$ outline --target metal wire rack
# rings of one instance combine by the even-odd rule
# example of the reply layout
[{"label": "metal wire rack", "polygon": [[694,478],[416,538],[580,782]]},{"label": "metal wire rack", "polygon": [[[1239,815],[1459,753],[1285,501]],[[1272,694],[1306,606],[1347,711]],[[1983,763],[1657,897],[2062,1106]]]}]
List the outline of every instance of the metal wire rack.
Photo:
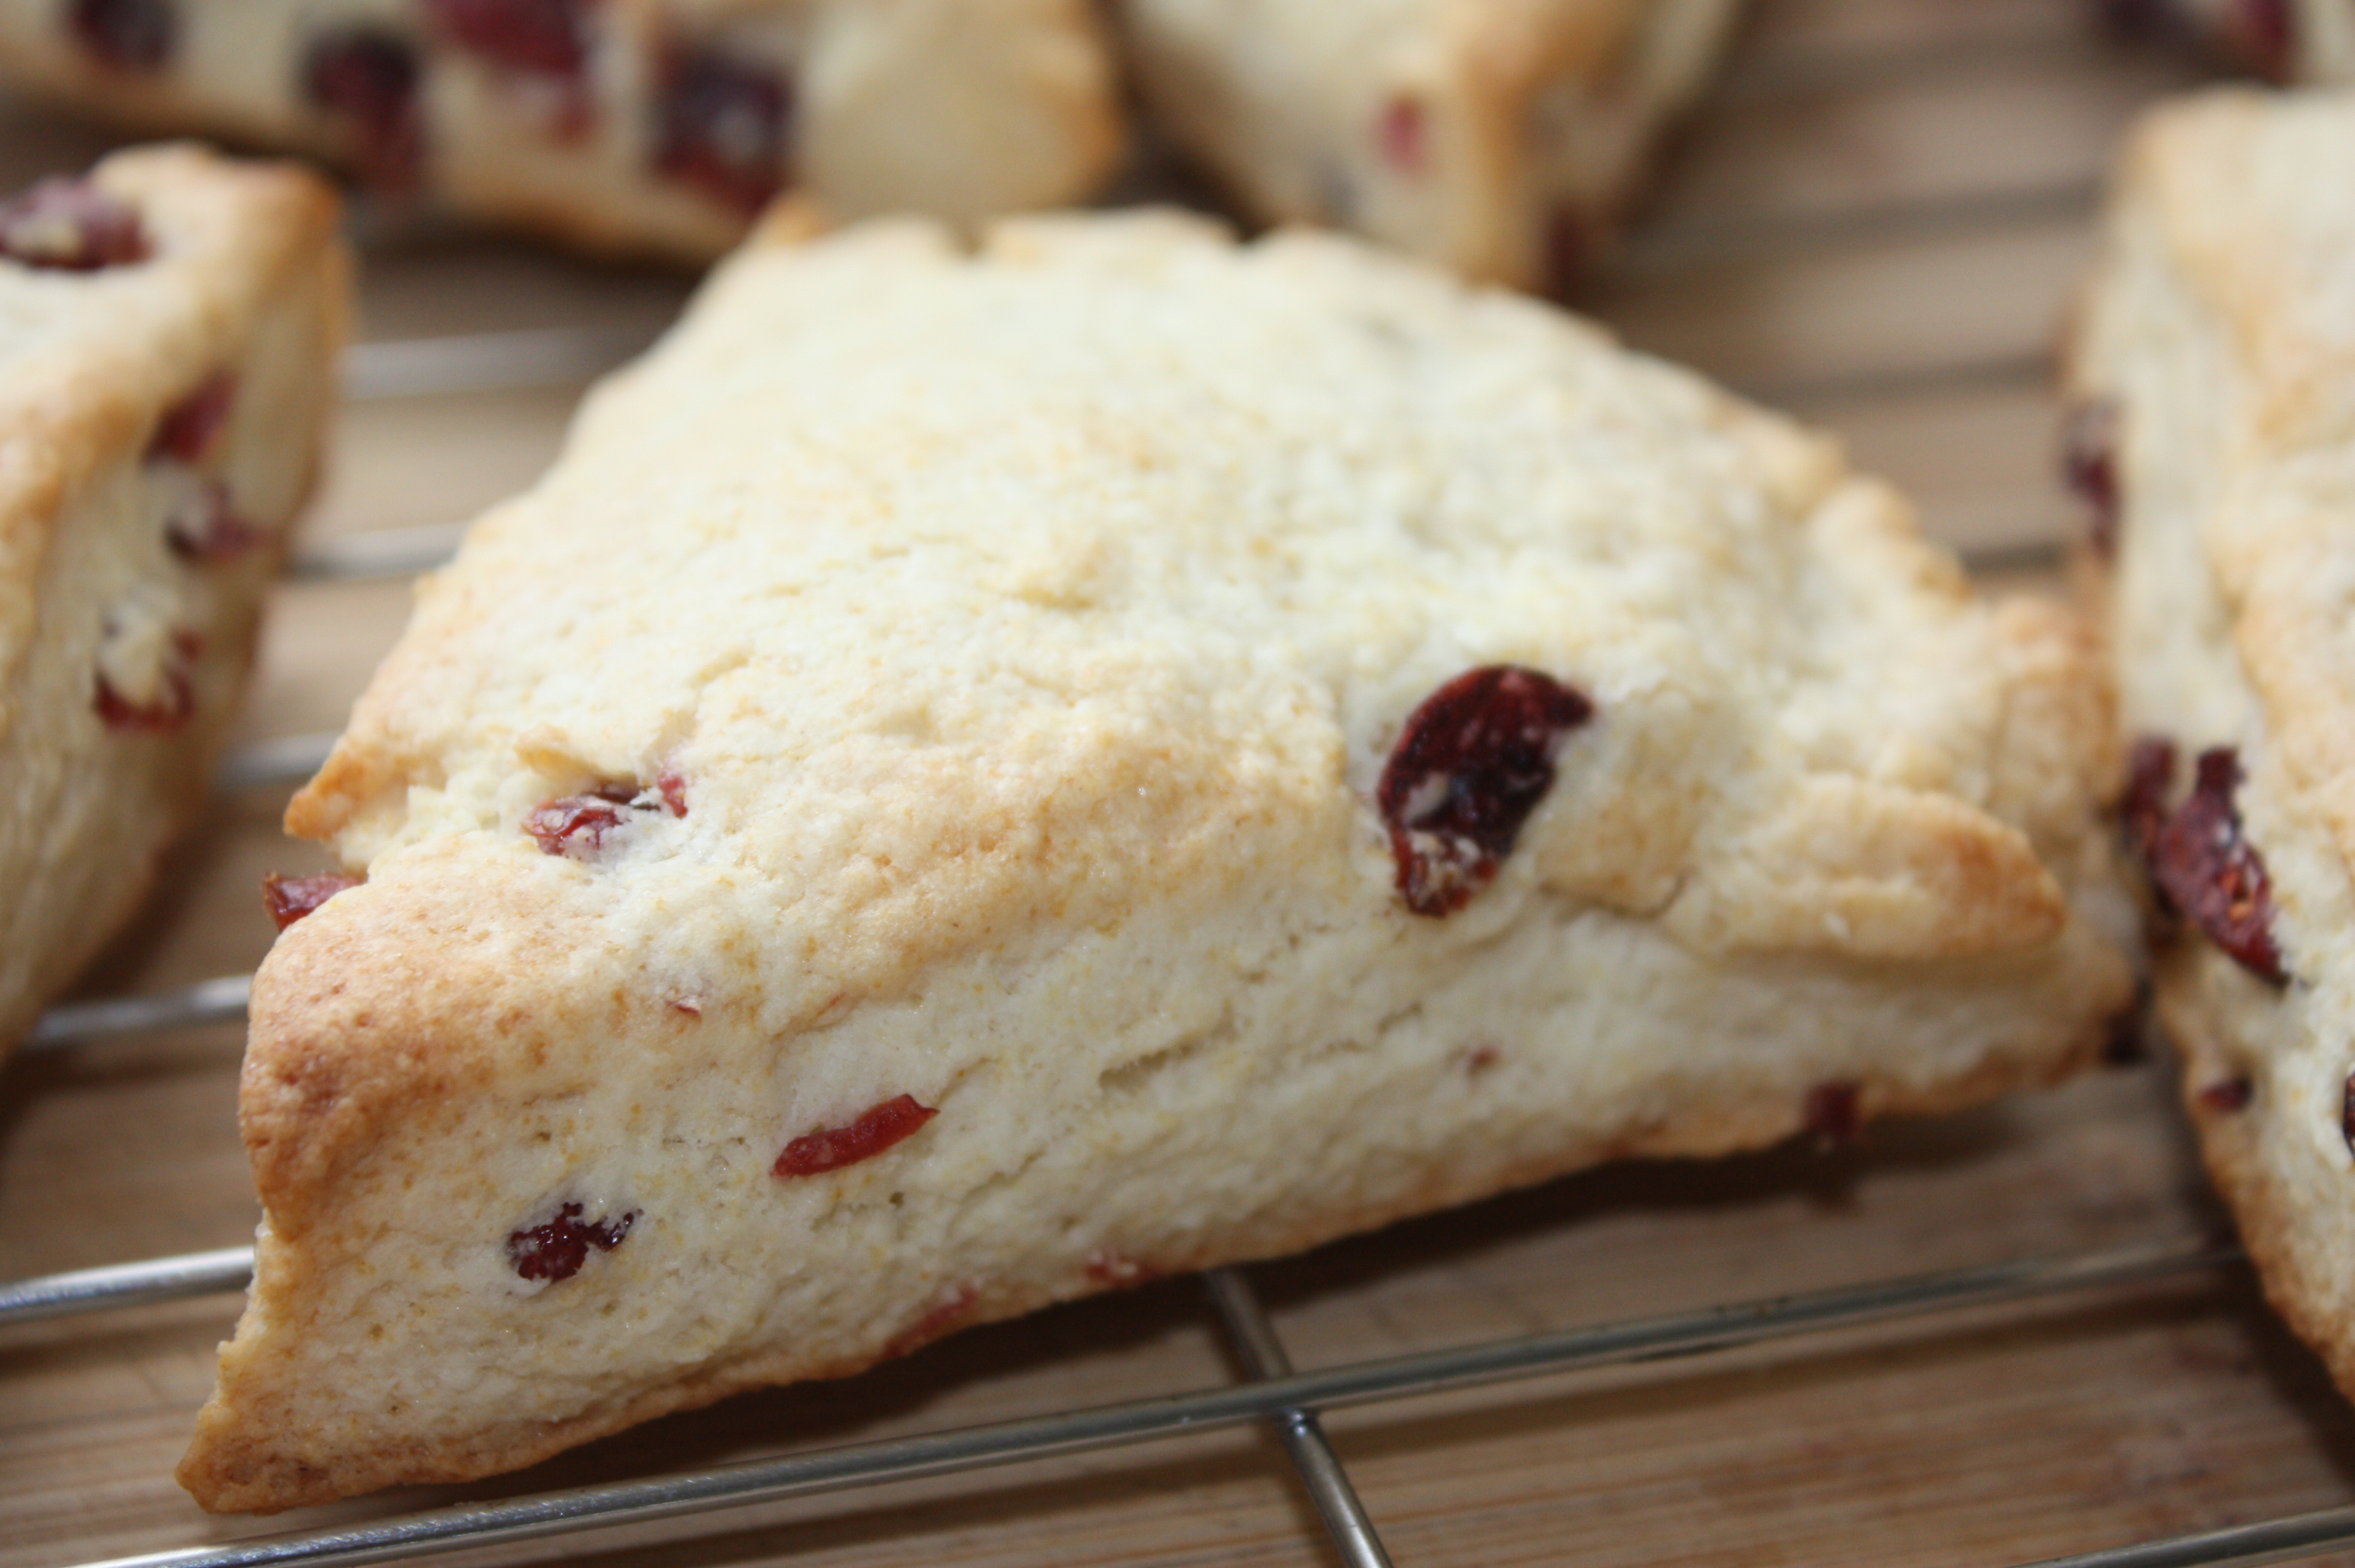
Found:
[{"label": "metal wire rack", "polygon": [[[1161,1441],[1213,1429],[1265,1424],[1301,1479],[1338,1561],[1361,1568],[1391,1561],[1320,1424],[1320,1412],[1612,1366],[1714,1355],[1761,1342],[2077,1293],[2116,1293],[2240,1266],[2231,1246],[2163,1243],[2039,1256],[1545,1332],[1486,1339],[1460,1347],[1295,1371],[1246,1269],[1219,1269],[1203,1276],[1207,1302],[1246,1378],[1232,1384],[658,1476],[90,1564],[86,1568],[360,1563],[398,1561]],[[1991,195],[1902,201],[1786,220],[1669,222],[1620,260],[1622,276],[1844,242],[1860,235],[1936,235],[2022,216],[2085,213],[2094,187],[2075,176]],[[601,329],[496,332],[360,346],[347,362],[346,391],[361,400],[578,383],[642,347],[643,333]],[[242,1289],[250,1275],[251,1249],[238,1247],[0,1284],[0,1328]],[[2284,1562],[2355,1545],[2355,1508],[2339,1508],[2048,1560],[2041,1568],[2171,1568]],[[66,1004],[41,1018],[25,1049],[55,1053],[120,1036],[243,1019],[249,979],[237,974],[171,991]],[[1801,407],[1923,391],[2040,384],[2048,372],[2042,355],[1998,350],[1980,357],[1836,375],[1759,375],[1744,389]],[[293,579],[320,583],[401,577],[432,568],[455,548],[457,528],[435,525],[345,536],[305,547],[289,565]],[[333,737],[301,733],[232,754],[216,779],[223,793],[277,786],[310,774]],[[2049,570],[2062,549],[2041,539],[1965,552],[1980,572]],[[1948,67],[1896,50],[1849,68],[1872,80]]]}]

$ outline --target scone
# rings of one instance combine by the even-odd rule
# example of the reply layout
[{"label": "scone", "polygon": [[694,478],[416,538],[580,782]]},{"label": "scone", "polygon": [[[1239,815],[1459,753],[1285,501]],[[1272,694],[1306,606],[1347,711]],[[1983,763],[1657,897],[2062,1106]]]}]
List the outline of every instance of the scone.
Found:
[{"label": "scone", "polygon": [[1697,93],[1732,28],[1739,0],[1116,0],[1134,72],[1151,108],[1176,144],[1204,165],[1257,219],[1335,225],[1379,239],[1477,278],[1537,289],[1559,283],[1611,229],[1666,126]]},{"label": "scone", "polygon": [[2154,19],[2186,29],[2236,63],[2280,80],[2318,83],[2355,83],[2355,0],[2105,0],[2105,8],[2137,27]]},{"label": "scone", "polygon": [[51,179],[0,205],[0,1050],[15,1040],[140,901],[165,844],[199,805],[249,665],[259,609],[288,524],[312,485],[331,407],[349,292],[334,197],[315,177],[287,166],[232,164],[187,146],[119,153],[82,179]]},{"label": "scone", "polygon": [[2126,823],[2180,933],[2158,958],[2161,1014],[2185,1054],[2186,1096],[2211,1172],[2232,1206],[2274,1302],[2355,1392],[2355,94],[2217,92],[2158,112],[2134,134],[2109,216],[2102,266],[2083,309],[2071,358],[2078,445],[2072,464],[2102,515],[2103,581],[2126,729],[2137,740]]},{"label": "scone", "polygon": [[957,220],[1080,198],[1109,170],[1121,147],[1114,66],[1089,0],[0,0],[0,73],[140,129],[206,132],[332,158],[391,191],[422,190],[476,218],[533,229],[597,250],[655,253],[700,263],[724,251],[779,189],[797,187],[843,216],[906,208]]},{"label": "scone", "polygon": [[1620,1155],[1720,1153],[2053,1079],[2085,1060],[2131,992],[2117,933],[2132,924],[2094,807],[2115,764],[2109,699],[2080,624],[2056,604],[1981,603],[1884,486],[1848,474],[1835,447],[1527,299],[1477,291],[1343,238],[1290,234],[1241,250],[1205,221],[1152,213],[1012,221],[967,255],[936,227],[885,222],[802,246],[773,229],[724,267],[667,341],[591,397],[551,474],[478,522],[288,818],[360,877],[283,934],[257,977],[240,1115],[264,1207],[256,1285],[181,1478],[208,1508],[264,1510],[396,1482],[482,1475],[748,1385],[850,1372],[962,1326],[1167,1272],[1273,1253]]}]

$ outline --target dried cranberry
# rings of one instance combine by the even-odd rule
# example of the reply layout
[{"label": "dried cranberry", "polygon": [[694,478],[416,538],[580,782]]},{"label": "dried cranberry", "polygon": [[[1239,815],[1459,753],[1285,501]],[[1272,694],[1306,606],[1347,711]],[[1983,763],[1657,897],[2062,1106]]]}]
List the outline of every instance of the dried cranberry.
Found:
[{"label": "dried cranberry", "polygon": [[840,1168],[879,1155],[915,1133],[939,1113],[904,1093],[872,1107],[847,1126],[821,1129],[789,1141],[773,1165],[773,1173],[780,1179],[813,1176]]},{"label": "dried cranberry", "polygon": [[1465,1069],[1468,1074],[1476,1077],[1494,1068],[1501,1060],[1501,1051],[1494,1045],[1483,1044],[1473,1049],[1465,1056]]},{"label": "dried cranberry", "polygon": [[2089,538],[2095,550],[2105,559],[2115,556],[2121,513],[2115,456],[2119,421],[2115,405],[2105,400],[2082,405],[2068,419],[2063,436],[2063,471],[2068,485],[2086,502],[2090,509]]},{"label": "dried cranberry", "polygon": [[979,1298],[978,1287],[969,1283],[957,1285],[913,1323],[890,1339],[881,1352],[886,1359],[908,1354],[960,1326],[972,1312]]},{"label": "dried cranberry", "polygon": [[781,73],[708,50],[675,48],[666,57],[656,113],[653,165],[658,171],[747,213],[757,212],[783,187],[792,94]]},{"label": "dried cranberry", "polygon": [[108,729],[118,732],[167,734],[180,730],[194,714],[196,704],[192,679],[184,670],[170,667],[163,672],[163,691],[150,703],[134,703],[122,695],[102,672],[98,677],[93,707]]},{"label": "dried cranberry", "polygon": [[1592,717],[1592,706],[1583,696],[1534,669],[1500,666],[1477,668],[1444,685],[1411,715],[1378,783],[1377,804],[1391,836],[1397,887],[1412,912],[1435,917],[1457,911],[1493,879],[1525,822],[1554,781],[1554,756],[1567,734]]},{"label": "dried cranberry", "polygon": [[535,837],[546,853],[585,860],[600,853],[615,834],[634,824],[640,815],[663,810],[675,816],[685,816],[684,784],[666,773],[671,783],[650,789],[626,783],[602,784],[584,795],[552,800],[535,808],[524,820],[524,830]]},{"label": "dried cranberry", "polygon": [[105,66],[125,71],[153,70],[166,64],[176,50],[178,19],[173,0],[71,0],[67,25],[77,40],[93,58]]},{"label": "dried cranberry", "polygon": [[2147,864],[2150,863],[2169,816],[2168,798],[2173,786],[2177,764],[2177,749],[2171,741],[2148,736],[2137,738],[2129,751],[2128,783],[2118,809],[2129,849]]},{"label": "dried cranberry", "polygon": [[2287,80],[2294,63],[2295,19],[2290,0],[2238,0],[2226,14],[2224,28],[2228,44],[2254,69],[2275,80]]},{"label": "dried cranberry", "polygon": [[83,272],[143,261],[149,254],[148,242],[136,211],[84,180],[58,176],[41,181],[0,206],[0,256],[37,269]]},{"label": "dried cranberry", "polygon": [[361,885],[365,879],[342,873],[330,873],[306,877],[284,877],[273,874],[264,877],[263,896],[266,908],[280,932],[312,913],[330,899],[349,889]]},{"label": "dried cranberry", "polygon": [[165,413],[151,442],[148,455],[174,459],[191,465],[200,463],[212,447],[225,423],[238,388],[234,375],[218,371],[206,379],[196,389]]},{"label": "dried cranberry", "polygon": [[303,66],[303,90],[310,101],[351,122],[358,133],[357,162],[364,176],[388,189],[405,190],[415,186],[422,158],[422,129],[417,101],[421,71],[416,52],[409,40],[389,30],[364,27],[321,33],[311,45]]},{"label": "dried cranberry", "polygon": [[2277,984],[2286,977],[2270,931],[2273,910],[2267,874],[2261,856],[2244,838],[2232,795],[2241,775],[2235,749],[2224,747],[2205,751],[2198,757],[2193,795],[2169,816],[2152,844],[2148,861],[2154,880],[2165,898],[2236,961],[2262,977]]},{"label": "dried cranberry", "polygon": [[560,1281],[574,1276],[584,1264],[591,1246],[608,1253],[622,1243],[640,1214],[634,1209],[616,1221],[602,1224],[581,1223],[582,1204],[570,1201],[562,1206],[554,1219],[540,1225],[517,1231],[506,1239],[506,1253],[517,1275],[527,1280]]},{"label": "dried cranberry", "polygon": [[2198,1091],[2197,1101],[2203,1109],[2220,1113],[2237,1112],[2246,1107],[2253,1098],[2253,1083],[2247,1076],[2239,1076],[2209,1084]]},{"label": "dried cranberry", "polygon": [[264,543],[269,538],[267,531],[243,519],[231,509],[226,487],[218,481],[206,480],[165,519],[166,545],[176,557],[192,564],[208,564],[232,560]]},{"label": "dried cranberry", "polygon": [[120,692],[101,668],[97,674],[93,707],[106,726],[116,732],[165,734],[180,730],[196,712],[196,695],[190,666],[202,656],[205,643],[198,634],[182,627],[170,633],[168,651],[159,675],[160,691],[155,699],[145,703],[133,702]]},{"label": "dried cranberry", "polygon": [[666,769],[658,773],[655,785],[665,808],[675,817],[684,818],[687,814],[685,778],[675,770]]},{"label": "dried cranberry", "polygon": [[588,56],[587,0],[421,0],[426,16],[440,31],[459,45],[510,70],[566,78],[581,74]]},{"label": "dried cranberry", "polygon": [[1854,1081],[1843,1080],[1820,1083],[1809,1091],[1803,1104],[1804,1123],[1819,1147],[1828,1148],[1856,1144],[1861,1133],[1860,1084]]},{"label": "dried cranberry", "polygon": [[1378,123],[1376,139],[1383,159],[1398,171],[1411,176],[1423,173],[1427,155],[1426,112],[1421,101],[1409,95],[1391,99],[1382,109]]}]

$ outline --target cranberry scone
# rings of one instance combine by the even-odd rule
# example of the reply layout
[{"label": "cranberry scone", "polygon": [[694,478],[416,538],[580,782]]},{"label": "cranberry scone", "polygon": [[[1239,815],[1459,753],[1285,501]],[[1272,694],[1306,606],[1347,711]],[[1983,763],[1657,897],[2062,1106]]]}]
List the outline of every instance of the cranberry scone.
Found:
[{"label": "cranberry scone", "polygon": [[2184,1054],[2186,1100],[2211,1171],[2231,1205],[2274,1303],[2355,1392],[2355,649],[2348,633],[2355,572],[2355,94],[2222,91],[2168,107],[2137,127],[2109,214],[2103,259],[2073,343],[2073,471],[2099,512],[2096,552],[2127,734],[2137,737],[2126,816],[2160,902],[2181,930],[2158,959],[2161,1015]]},{"label": "cranberry scone", "polygon": [[1177,145],[1209,168],[1247,212],[1263,221],[1322,223],[1365,233],[1477,278],[1537,289],[1559,284],[1612,227],[1665,128],[1699,91],[1733,27],[1741,0],[1117,0],[1133,69],[1146,101]]},{"label": "cranberry scone", "polygon": [[2232,61],[2278,80],[2317,83],[2355,83],[2355,0],[2105,0],[2104,8],[2136,28],[2153,22],[2190,34]]},{"label": "cranberry scone", "polygon": [[1012,220],[967,254],[942,229],[903,219],[799,245],[774,226],[720,271],[666,342],[590,398],[553,472],[478,523],[288,816],[357,880],[285,931],[257,977],[240,1113],[265,1211],[253,1291],[181,1478],[208,1508],[272,1509],[395,1482],[479,1475],[751,1384],[852,1372],[956,1328],[1165,1272],[1273,1253],[1620,1155],[1720,1153],[2055,1078],[2084,1060],[2132,989],[2116,933],[2132,926],[2095,811],[2116,751],[2094,648],[2059,605],[1981,603],[1885,487],[1848,474],[1835,447],[1529,300],[1464,286],[1348,239],[1300,232],[1241,249],[1206,221],[1150,213]]},{"label": "cranberry scone", "polygon": [[200,803],[250,658],[260,605],[284,534],[317,470],[346,315],[347,273],[334,196],[314,176],[291,167],[233,164],[188,146],[118,153],[82,179],[51,179],[0,205],[0,1048],[14,1040],[140,901],[165,844]]},{"label": "cranberry scone", "polygon": [[956,220],[1079,199],[1110,169],[1121,148],[1114,66],[1089,0],[0,0],[0,69],[10,79],[140,128],[211,133],[332,158],[390,191],[426,191],[472,217],[533,229],[596,250],[648,252],[701,263],[726,251],[774,194],[799,188],[843,216],[906,208]]}]

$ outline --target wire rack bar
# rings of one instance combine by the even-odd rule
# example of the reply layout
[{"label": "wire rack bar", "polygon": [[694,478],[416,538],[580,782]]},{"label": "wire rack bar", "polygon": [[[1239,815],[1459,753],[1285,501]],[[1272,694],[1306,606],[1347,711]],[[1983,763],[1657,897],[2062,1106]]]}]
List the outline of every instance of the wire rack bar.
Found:
[{"label": "wire rack bar", "polygon": [[102,1037],[244,1019],[249,1001],[250,976],[242,975],[208,979],[181,989],[69,1004],[49,1009],[37,1020],[23,1047],[27,1050],[55,1050]]},{"label": "wire rack bar", "polygon": [[887,1481],[920,1478],[1130,1445],[1266,1420],[1287,1412],[1382,1402],[1578,1370],[1698,1355],[1813,1332],[1886,1322],[1921,1314],[2166,1280],[2237,1261],[2234,1249],[2175,1244],[2140,1245],[2069,1256],[2029,1259],[1326,1369],[1186,1393],[722,1467],[678,1476],[595,1485],[500,1502],[460,1505],[385,1520],[112,1560],[83,1568],[343,1568],[799,1498]]},{"label": "wire rack bar", "polygon": [[456,550],[464,532],[464,524],[451,523],[375,529],[336,536],[303,546],[288,561],[287,576],[300,581],[362,581],[410,577],[444,566]]},{"label": "wire rack bar", "polygon": [[240,1247],[55,1275],[0,1285],[0,1326],[197,1296],[243,1288],[252,1275],[252,1249]]},{"label": "wire rack bar", "polygon": [[[1350,1568],[1391,1568],[1391,1561],[1369,1516],[1315,1414],[1306,1409],[1288,1408],[1270,1418],[1269,1424],[1305,1485],[1337,1550]],[[1203,1279],[1245,1371],[1253,1379],[1281,1378],[1293,1372],[1290,1359],[1247,1278],[1238,1268],[1223,1267],[1207,1271]]]},{"label": "wire rack bar", "polygon": [[2355,1509],[2339,1509],[2048,1560],[2027,1568],[2244,1568],[2306,1558],[2355,1543]]},{"label": "wire rack bar", "polygon": [[346,351],[342,379],[345,397],[364,400],[568,386],[589,380],[643,351],[657,334],[643,329],[575,327],[499,332],[357,344]]}]

